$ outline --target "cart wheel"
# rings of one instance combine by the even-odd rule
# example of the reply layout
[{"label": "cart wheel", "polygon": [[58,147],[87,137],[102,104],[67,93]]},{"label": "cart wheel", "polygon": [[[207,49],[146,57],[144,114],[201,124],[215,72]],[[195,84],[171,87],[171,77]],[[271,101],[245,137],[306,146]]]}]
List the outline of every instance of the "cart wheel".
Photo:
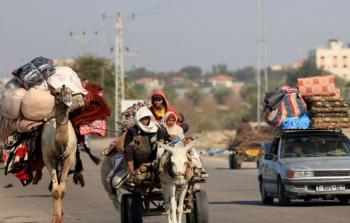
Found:
[{"label": "cart wheel", "polygon": [[121,218],[121,223],[141,223],[143,222],[142,215],[142,203],[141,196],[137,194],[124,194],[123,196],[122,194],[121,204],[121,208],[120,212]]},{"label": "cart wheel", "polygon": [[195,220],[196,222],[195,216],[193,212],[189,213],[187,213],[186,216],[186,223],[196,223]]},{"label": "cart wheel", "polygon": [[187,223],[208,223],[209,221],[208,202],[207,195],[206,191],[202,190],[199,190],[194,193],[195,202],[194,200],[194,206],[191,213],[187,214],[186,215],[186,219]]},{"label": "cart wheel", "polygon": [[230,154],[229,157],[229,165],[230,169],[240,169],[241,167],[241,163],[240,159],[237,155],[233,154]]}]

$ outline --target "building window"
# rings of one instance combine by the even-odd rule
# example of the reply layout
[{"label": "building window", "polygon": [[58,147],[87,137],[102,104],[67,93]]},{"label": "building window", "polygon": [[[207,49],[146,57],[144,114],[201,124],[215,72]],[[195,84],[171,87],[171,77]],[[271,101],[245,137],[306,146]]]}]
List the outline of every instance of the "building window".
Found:
[{"label": "building window", "polygon": [[343,58],[342,63],[344,68],[348,67],[347,66],[347,56],[343,56]]},{"label": "building window", "polygon": [[337,58],[337,56],[333,56],[333,67],[337,67],[338,63]]}]

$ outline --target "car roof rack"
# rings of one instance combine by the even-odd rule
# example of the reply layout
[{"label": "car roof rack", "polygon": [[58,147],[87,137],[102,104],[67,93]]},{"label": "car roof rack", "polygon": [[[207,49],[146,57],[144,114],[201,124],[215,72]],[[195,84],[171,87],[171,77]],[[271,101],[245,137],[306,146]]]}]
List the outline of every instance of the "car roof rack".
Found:
[{"label": "car roof rack", "polygon": [[342,133],[342,129],[337,128],[335,129],[318,129],[311,128],[307,129],[281,129],[281,134],[287,133],[291,133],[296,132],[294,133],[310,132],[331,132]]}]

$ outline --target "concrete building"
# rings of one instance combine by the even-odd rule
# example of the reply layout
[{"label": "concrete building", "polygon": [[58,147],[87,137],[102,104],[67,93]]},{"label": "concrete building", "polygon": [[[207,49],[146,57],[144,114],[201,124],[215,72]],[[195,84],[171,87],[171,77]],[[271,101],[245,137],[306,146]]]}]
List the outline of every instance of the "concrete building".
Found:
[{"label": "concrete building", "polygon": [[209,78],[209,82],[211,83],[212,87],[224,87],[231,88],[233,83],[233,78],[231,76],[224,74],[218,74]]},{"label": "concrete building", "polygon": [[144,87],[147,92],[147,93],[151,93],[154,89],[162,89],[164,86],[163,82],[158,79],[151,77],[144,77],[136,79],[134,83],[137,85],[139,85],[144,86]]},{"label": "concrete building", "polygon": [[350,47],[344,47],[341,41],[334,39],[330,39],[327,47],[321,47],[316,49],[309,52],[309,58],[315,62],[318,68],[321,68],[350,82]]}]

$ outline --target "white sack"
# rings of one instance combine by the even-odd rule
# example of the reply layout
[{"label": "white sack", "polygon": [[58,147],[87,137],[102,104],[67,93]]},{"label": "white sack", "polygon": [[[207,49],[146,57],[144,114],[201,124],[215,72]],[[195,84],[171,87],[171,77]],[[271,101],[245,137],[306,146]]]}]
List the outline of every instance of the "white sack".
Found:
[{"label": "white sack", "polygon": [[53,95],[51,95],[50,91],[33,88],[31,88],[27,93],[23,99],[21,109],[23,115],[25,119],[31,120],[34,121],[41,121],[48,117],[53,112],[55,103],[55,99]]},{"label": "white sack", "polygon": [[65,66],[56,66],[56,71],[52,76],[47,79],[48,85],[53,88],[61,88],[63,84],[64,85],[72,90],[73,94],[82,94],[86,95],[87,91],[82,87],[81,81],[77,74],[74,70],[69,67]]},{"label": "white sack", "polygon": [[13,119],[17,119],[20,115],[20,108],[22,101],[25,96],[27,92],[24,88],[7,88],[3,93],[0,100],[0,109],[2,113],[5,117]]}]

